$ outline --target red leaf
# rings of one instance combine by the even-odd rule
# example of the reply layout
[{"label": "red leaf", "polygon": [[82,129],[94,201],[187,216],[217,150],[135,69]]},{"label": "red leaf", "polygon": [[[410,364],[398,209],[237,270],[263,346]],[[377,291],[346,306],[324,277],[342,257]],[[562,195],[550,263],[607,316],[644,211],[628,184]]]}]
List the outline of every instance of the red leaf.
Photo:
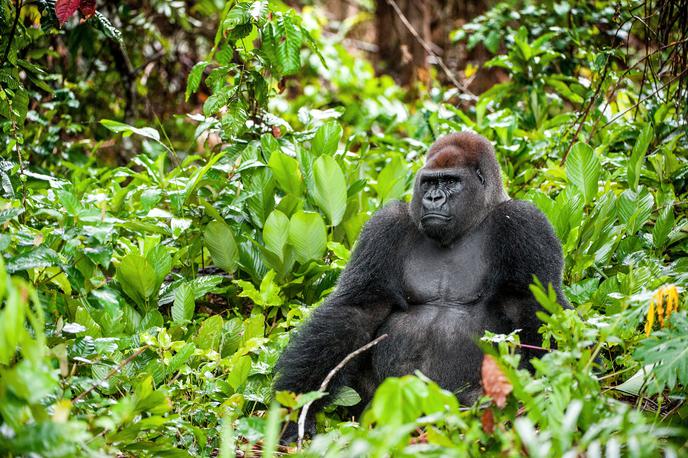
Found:
[{"label": "red leaf", "polygon": [[94,15],[96,11],[96,0],[80,0],[79,10],[86,20]]},{"label": "red leaf", "polygon": [[497,407],[502,408],[506,405],[506,399],[513,389],[511,384],[499,367],[495,359],[488,355],[485,354],[481,370],[483,390],[484,390],[485,394],[492,398],[497,406]]},{"label": "red leaf", "polygon": [[80,0],[57,0],[55,4],[55,12],[59,22],[62,26],[76,11],[80,5]]}]

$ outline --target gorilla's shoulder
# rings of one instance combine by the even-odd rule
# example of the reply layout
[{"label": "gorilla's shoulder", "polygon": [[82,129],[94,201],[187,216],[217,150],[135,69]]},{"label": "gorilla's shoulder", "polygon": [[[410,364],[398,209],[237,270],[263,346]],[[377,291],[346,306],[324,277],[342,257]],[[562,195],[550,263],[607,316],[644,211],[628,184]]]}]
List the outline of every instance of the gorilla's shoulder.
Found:
[{"label": "gorilla's shoulder", "polygon": [[549,272],[561,271],[562,255],[561,245],[555,234],[553,229],[546,216],[531,203],[517,200],[509,200],[498,205],[491,215],[492,226],[490,230],[491,239],[496,249],[494,253],[502,262],[512,266],[539,265]]},{"label": "gorilla's shoulder", "polygon": [[500,236],[517,235],[522,234],[532,236],[553,234],[552,227],[545,215],[530,202],[518,200],[507,200],[496,207],[491,214],[491,220],[500,230]]},{"label": "gorilla's shoulder", "polygon": [[373,227],[381,229],[392,229],[396,227],[399,229],[406,226],[412,222],[410,217],[407,203],[399,201],[395,201],[388,204],[374,213],[366,224],[367,228]]}]

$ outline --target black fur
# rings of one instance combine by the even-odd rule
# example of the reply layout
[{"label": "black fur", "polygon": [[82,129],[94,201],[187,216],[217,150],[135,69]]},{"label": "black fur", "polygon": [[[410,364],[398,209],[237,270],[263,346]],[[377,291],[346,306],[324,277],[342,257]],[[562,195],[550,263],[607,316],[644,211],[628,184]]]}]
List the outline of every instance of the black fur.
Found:
[{"label": "black fur", "polygon": [[[567,304],[560,287],[563,264],[560,244],[546,218],[532,204],[508,199],[501,186],[498,166],[492,148],[486,140],[474,134],[461,133],[439,139],[428,156],[436,158],[418,173],[412,204],[397,202],[378,211],[366,225],[350,261],[340,278],[337,288],[294,335],[278,363],[275,389],[301,393],[316,390],[331,369],[351,352],[385,332],[390,336],[365,354],[359,356],[339,372],[327,390],[332,394],[343,386],[354,387],[362,397],[361,410],[385,377],[408,374],[418,369],[447,389],[456,392],[461,402],[471,403],[479,392],[479,371],[482,355],[475,342],[486,330],[505,333],[521,328],[521,342],[540,346],[541,339],[537,332],[540,323],[535,313],[540,308],[528,288],[534,275],[544,284],[552,283],[562,304]],[[438,205],[427,203],[428,192],[444,196]],[[312,411],[316,410],[326,401],[321,401]]]}]

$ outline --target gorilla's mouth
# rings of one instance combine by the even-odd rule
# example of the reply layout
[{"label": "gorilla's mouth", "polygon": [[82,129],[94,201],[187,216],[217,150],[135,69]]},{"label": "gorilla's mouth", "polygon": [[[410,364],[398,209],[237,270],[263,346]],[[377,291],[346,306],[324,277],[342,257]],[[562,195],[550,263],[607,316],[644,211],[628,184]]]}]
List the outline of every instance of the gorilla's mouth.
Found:
[{"label": "gorilla's mouth", "polygon": [[441,213],[437,213],[431,212],[433,213],[427,213],[422,216],[421,221],[421,222],[432,221],[434,220],[438,222],[447,222],[451,220],[451,216],[446,215]]}]

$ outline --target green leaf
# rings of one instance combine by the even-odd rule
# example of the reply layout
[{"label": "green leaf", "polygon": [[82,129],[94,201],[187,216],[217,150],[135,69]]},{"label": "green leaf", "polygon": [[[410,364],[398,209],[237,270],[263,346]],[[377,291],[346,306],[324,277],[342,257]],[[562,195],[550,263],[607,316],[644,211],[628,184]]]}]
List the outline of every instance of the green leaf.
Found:
[{"label": "green leaf", "polygon": [[222,31],[226,31],[231,30],[240,25],[242,25],[250,22],[251,20],[250,8],[251,4],[249,3],[237,3],[227,14],[222,22]]},{"label": "green leaf", "polygon": [[0,210],[0,225],[1,225],[14,218],[24,213],[24,209],[19,207],[14,207],[16,208],[11,208],[3,210]]},{"label": "green leaf", "polygon": [[223,86],[205,100],[203,107],[203,114],[206,116],[211,116],[218,112],[222,108],[227,105],[231,98],[237,92],[237,86]]},{"label": "green leaf", "polygon": [[399,156],[395,156],[383,169],[378,176],[376,189],[381,203],[383,205],[393,200],[400,199],[404,194],[406,190],[406,181],[408,174],[408,168]]},{"label": "green leaf", "polygon": [[597,196],[598,190],[598,183],[601,172],[601,165],[599,160],[590,146],[582,142],[579,142],[574,145],[566,162],[566,172],[569,180],[583,195],[586,203],[590,203]]},{"label": "green leaf", "polygon": [[653,243],[656,248],[663,248],[667,241],[670,233],[674,227],[675,220],[673,204],[670,204],[662,209],[656,221],[653,231]]},{"label": "green leaf", "polygon": [[149,250],[146,256],[146,258],[154,269],[156,281],[156,292],[167,276],[171,271],[172,267],[172,259],[166,248],[162,244],[158,244]]},{"label": "green leaf", "polygon": [[197,63],[196,63],[190,72],[187,81],[187,85],[185,93],[185,101],[189,101],[188,100],[191,94],[195,93],[198,89],[200,85],[205,68],[209,65],[209,62],[202,61]]},{"label": "green leaf", "polygon": [[177,352],[170,360],[166,371],[168,376],[175,374],[179,369],[191,359],[194,353],[196,347],[193,342],[188,342],[179,350]]},{"label": "green leaf", "polygon": [[112,120],[106,119],[101,119],[100,124],[112,131],[116,133],[122,133],[125,138],[133,134],[136,134],[160,142],[160,134],[156,129],[148,127],[141,128],[137,128],[127,124]]},{"label": "green leaf", "polygon": [[173,321],[179,323],[183,323],[189,321],[193,318],[195,304],[194,291],[192,287],[186,283],[182,284],[176,288],[174,296],[175,297],[174,302],[171,308],[171,313]]},{"label": "green leaf", "polygon": [[224,323],[222,317],[219,315],[213,315],[207,319],[202,323],[194,340],[195,343],[199,348],[207,350],[211,349],[217,351],[219,349],[222,336]]},{"label": "green leaf", "polygon": [[326,155],[331,156],[336,152],[338,145],[344,131],[337,121],[329,121],[319,127],[311,143],[311,150],[315,156]]},{"label": "green leaf", "polygon": [[233,366],[232,369],[227,377],[227,381],[234,390],[237,390],[246,380],[250,372],[251,366],[251,358],[248,356],[241,356]]},{"label": "green leaf", "polygon": [[654,204],[654,197],[645,189],[640,189],[637,193],[629,189],[621,194],[617,201],[617,210],[620,221],[626,225],[626,233],[634,235],[650,218]]},{"label": "green leaf", "polygon": [[277,49],[277,54],[282,75],[290,75],[296,73],[300,68],[300,51],[303,41],[303,33],[300,27],[294,21],[294,16],[287,14],[278,14],[276,26],[278,44]]},{"label": "green leaf", "polygon": [[294,249],[296,260],[302,264],[311,260],[321,258],[326,248],[327,238],[327,232],[326,227],[320,215],[315,213],[299,211],[293,215],[290,221],[288,239],[289,243]]},{"label": "green leaf", "polygon": [[123,290],[134,302],[145,310],[149,309],[148,308],[149,299],[157,292],[156,287],[157,282],[154,268],[146,258],[134,253],[130,253],[122,259],[116,270],[116,278]]},{"label": "green leaf", "polygon": [[353,406],[357,404],[361,401],[360,395],[353,389],[347,386],[344,386],[334,395],[329,404],[340,406],[347,406],[345,407]]},{"label": "green leaf", "polygon": [[337,161],[332,156],[321,156],[316,159],[313,168],[313,187],[310,191],[314,201],[322,211],[326,214],[331,225],[336,226],[341,222],[346,210],[347,190],[346,181],[343,173]]},{"label": "green leaf", "polygon": [[301,196],[303,192],[304,186],[303,178],[296,159],[289,156],[280,151],[272,151],[268,165],[281,189],[287,193],[297,196]]},{"label": "green leaf", "polygon": [[641,362],[642,366],[656,365],[652,371],[656,378],[656,384],[650,384],[648,388],[652,391],[661,392],[665,386],[672,390],[678,384],[688,387],[688,317],[684,311],[680,311],[671,315],[670,326],[654,332],[650,338],[642,340],[638,348],[634,353],[634,357]]},{"label": "green leaf", "polygon": [[246,190],[249,195],[248,202],[249,213],[256,226],[262,228],[267,217],[272,211],[274,207],[275,198],[274,189],[274,181],[272,173],[269,168],[263,167],[255,171],[250,178]]},{"label": "green leaf", "polygon": [[284,261],[284,249],[288,241],[289,219],[285,214],[278,210],[273,210],[266,220],[263,229],[263,239],[267,249],[279,257],[280,261]]},{"label": "green leaf", "polygon": [[261,282],[260,291],[256,290],[252,283],[241,280],[234,281],[234,283],[241,287],[243,291],[238,295],[241,297],[249,297],[255,304],[263,306],[278,306],[283,304],[283,300],[280,295],[281,289],[274,281],[276,271],[270,270],[263,278]]},{"label": "green leaf", "polygon": [[229,273],[233,273],[237,268],[239,253],[232,231],[226,223],[218,221],[212,221],[206,227],[204,231],[204,236],[205,244],[209,251],[215,265]]},{"label": "green leaf", "polygon": [[650,143],[653,137],[653,130],[652,125],[648,123],[644,127],[637,139],[632,151],[631,155],[628,160],[627,171],[627,178],[630,188],[635,191],[637,189],[639,182],[640,174],[643,162]]}]

